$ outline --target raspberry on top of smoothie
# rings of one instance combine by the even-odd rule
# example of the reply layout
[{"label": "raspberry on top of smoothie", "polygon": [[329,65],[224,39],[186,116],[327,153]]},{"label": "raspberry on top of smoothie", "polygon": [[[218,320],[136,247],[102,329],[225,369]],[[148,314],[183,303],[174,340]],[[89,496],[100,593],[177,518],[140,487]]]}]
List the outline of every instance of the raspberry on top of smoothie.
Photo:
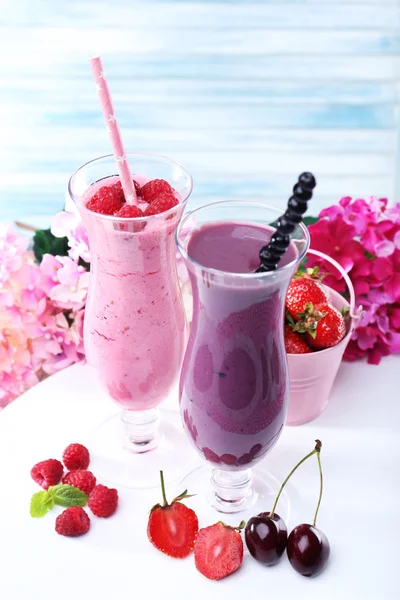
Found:
[{"label": "raspberry on top of smoothie", "polygon": [[132,205],[126,203],[124,194],[120,180],[114,182],[115,178],[109,178],[113,181],[111,185],[104,185],[98,189],[88,201],[85,206],[90,210],[104,215],[115,216],[119,218],[135,218],[159,214],[168,210],[177,205],[179,201],[175,194],[173,189],[169,183],[162,179],[156,179],[148,181],[142,187],[137,181],[133,180],[140,206]]}]

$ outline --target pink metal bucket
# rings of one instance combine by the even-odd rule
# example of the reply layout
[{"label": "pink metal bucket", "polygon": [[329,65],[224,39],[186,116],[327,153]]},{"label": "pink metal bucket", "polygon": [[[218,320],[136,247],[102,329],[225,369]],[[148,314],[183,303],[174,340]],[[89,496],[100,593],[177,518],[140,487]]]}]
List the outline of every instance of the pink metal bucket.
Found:
[{"label": "pink metal bucket", "polygon": [[329,288],[331,303],[339,310],[346,306],[350,308],[350,322],[348,332],[341,342],[334,347],[307,354],[287,354],[288,359],[290,386],[290,399],[286,425],[300,425],[311,421],[320,415],[327,405],[329,395],[346,347],[354,330],[357,326],[361,313],[361,309],[355,315],[355,295],[353,286],[349,277],[339,263],[330,257],[318,251],[309,249],[308,253],[322,258],[330,263],[339,270],[347,284],[350,298],[350,304],[337,292]]}]

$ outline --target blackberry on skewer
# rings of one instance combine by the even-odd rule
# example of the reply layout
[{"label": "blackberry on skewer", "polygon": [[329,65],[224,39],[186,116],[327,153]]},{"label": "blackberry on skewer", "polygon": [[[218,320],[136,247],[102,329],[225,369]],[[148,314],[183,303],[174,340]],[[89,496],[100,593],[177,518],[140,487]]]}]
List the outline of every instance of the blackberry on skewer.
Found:
[{"label": "blackberry on skewer", "polygon": [[278,219],[276,231],[273,234],[268,244],[262,247],[260,251],[260,259],[261,263],[256,272],[261,273],[276,270],[282,257],[289,247],[290,241],[290,235],[302,220],[302,216],[306,211],[308,206],[307,203],[312,197],[312,191],[316,185],[316,181],[314,175],[309,172],[304,172],[299,177],[297,182],[293,188],[293,194],[288,201],[288,206],[284,214]]}]

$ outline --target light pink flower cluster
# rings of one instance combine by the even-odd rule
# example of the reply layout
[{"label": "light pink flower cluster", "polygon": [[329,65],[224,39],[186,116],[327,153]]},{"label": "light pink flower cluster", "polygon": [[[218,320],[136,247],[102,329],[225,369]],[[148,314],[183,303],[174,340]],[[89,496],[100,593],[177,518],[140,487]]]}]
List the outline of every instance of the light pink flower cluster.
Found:
[{"label": "light pink flower cluster", "polygon": [[[0,225],[0,408],[7,404],[46,375],[51,374],[84,358],[82,338],[84,309],[87,294],[89,273],[78,262],[80,256],[88,257],[87,239],[85,244],[85,234],[76,228],[70,238],[71,256],[55,256],[45,254],[40,265],[35,262],[33,252],[28,249],[29,240],[16,234],[12,228]],[[71,219],[66,212],[56,218],[60,236],[63,218],[69,224]]]},{"label": "light pink flower cluster", "polygon": [[[356,307],[362,305],[365,311],[358,327],[352,337],[345,353],[345,359],[354,360],[366,356],[370,364],[379,364],[382,357],[394,353],[400,352],[400,202],[389,208],[387,199],[380,199],[373,197],[368,200],[343,197],[338,204],[325,209],[320,213],[318,222],[309,226],[311,238],[311,247],[321,251],[337,260],[349,275],[356,293]],[[338,291],[345,292],[346,286],[340,274],[336,273],[325,277],[324,282]],[[332,267],[313,258],[310,263],[319,265],[326,272],[332,272]]]}]

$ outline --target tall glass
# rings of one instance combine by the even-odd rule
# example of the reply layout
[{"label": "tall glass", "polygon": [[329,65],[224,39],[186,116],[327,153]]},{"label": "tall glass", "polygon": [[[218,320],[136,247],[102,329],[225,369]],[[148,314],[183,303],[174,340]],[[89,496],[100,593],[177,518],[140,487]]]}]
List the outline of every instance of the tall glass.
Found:
[{"label": "tall glass", "polygon": [[104,388],[121,410],[119,414],[104,422],[94,431],[91,445],[102,459],[97,468],[107,479],[129,487],[148,487],[158,485],[158,470],[163,467],[167,479],[173,479],[178,473],[178,464],[185,438],[182,434],[178,415],[164,412],[161,422],[158,406],[175,388],[180,370],[187,337],[187,327],[176,267],[175,231],[192,190],[192,177],[182,166],[165,157],[148,154],[130,154],[128,159],[135,171],[134,178],[142,182],[157,178],[167,180],[181,197],[181,203],[164,213],[137,219],[118,218],[97,213],[86,208],[84,200],[90,186],[107,185],[107,179],[116,175],[114,156],[101,157],[82,166],[69,180],[69,193],[77,205],[88,232],[91,254],[91,271],[84,325],[84,343],[88,362],[94,367]]},{"label": "tall glass", "polygon": [[[199,493],[198,503],[204,500],[201,490],[208,489],[208,501],[213,508],[224,513],[235,513],[249,509],[258,503],[259,512],[272,507],[272,499],[279,487],[277,479],[259,464],[276,444],[285,423],[288,401],[288,372],[284,340],[284,307],[287,288],[299,262],[307,251],[309,240],[307,229],[303,225],[297,226],[288,249],[278,270],[266,273],[254,272],[259,264],[257,241],[255,246],[253,272],[228,272],[213,268],[206,267],[191,256],[191,242],[199,231],[219,223],[238,226],[235,235],[248,235],[242,225],[256,227],[264,240],[259,246],[265,245],[275,229],[274,225],[283,211],[262,203],[233,201],[225,201],[204,206],[190,213],[182,220],[177,232],[177,242],[189,271],[193,292],[193,319],[180,380],[180,407],[184,428],[196,451],[206,461],[207,467],[197,469],[185,478],[184,485],[194,494]],[[228,241],[220,250],[226,253],[233,252]],[[289,509],[286,497],[286,507],[280,508],[283,513]],[[203,506],[198,508],[201,514],[205,510]]]}]

